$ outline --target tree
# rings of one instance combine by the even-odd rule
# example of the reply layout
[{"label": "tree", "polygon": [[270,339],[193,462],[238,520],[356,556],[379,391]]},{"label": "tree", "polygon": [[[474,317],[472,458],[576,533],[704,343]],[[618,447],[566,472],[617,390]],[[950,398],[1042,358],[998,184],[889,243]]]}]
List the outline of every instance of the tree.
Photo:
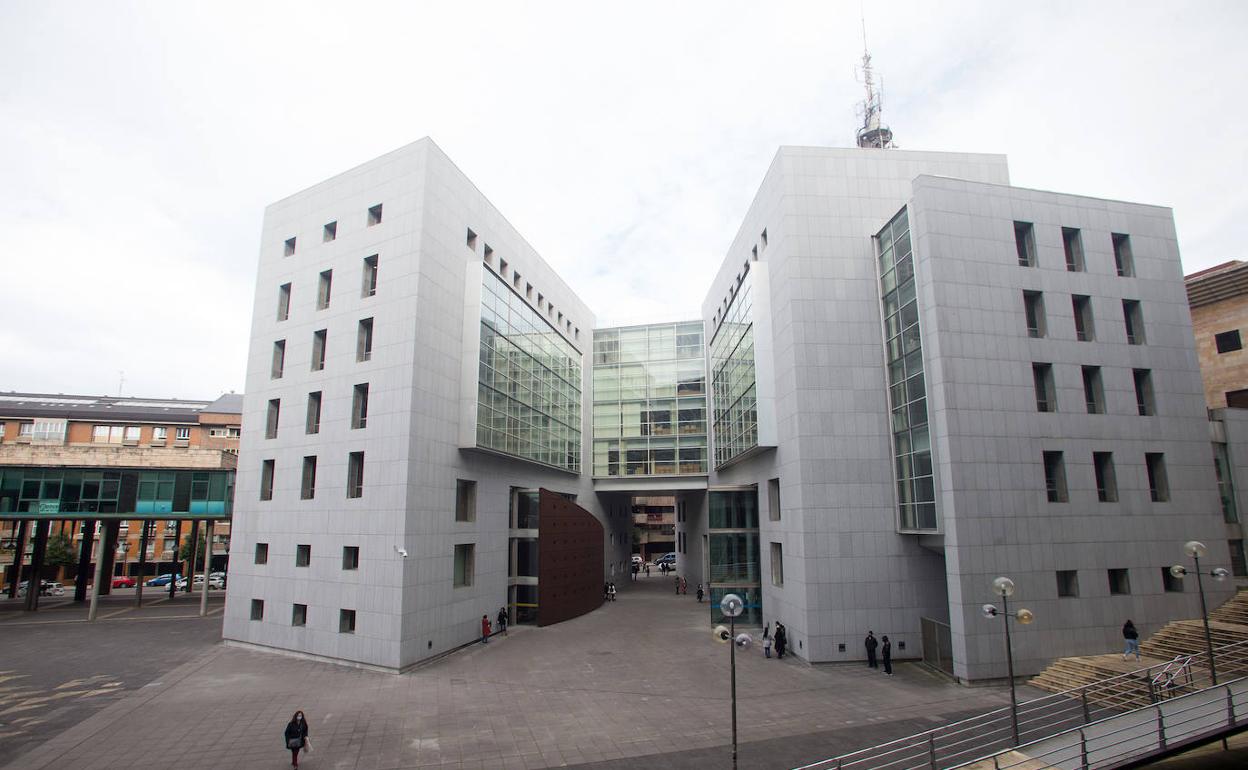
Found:
[{"label": "tree", "polygon": [[206,541],[204,533],[201,532],[198,539],[198,543],[192,555],[192,537],[188,534],[184,539],[179,554],[179,560],[184,561],[189,559],[194,555],[197,561],[201,560],[205,551],[205,545]]},{"label": "tree", "polygon": [[46,545],[44,559],[44,563],[49,566],[61,567],[75,564],[77,560],[73,547],[68,537],[62,531],[50,536]]}]

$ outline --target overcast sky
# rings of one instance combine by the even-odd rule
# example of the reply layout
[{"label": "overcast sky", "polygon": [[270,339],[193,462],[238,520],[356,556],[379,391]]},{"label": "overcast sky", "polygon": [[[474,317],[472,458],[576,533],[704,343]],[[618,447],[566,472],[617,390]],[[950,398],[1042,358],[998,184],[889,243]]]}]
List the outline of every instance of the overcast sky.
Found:
[{"label": "overcast sky", "polygon": [[[863,48],[859,2],[500,3],[24,2],[0,2],[0,217],[2,390],[202,398],[242,389],[263,206],[413,140],[430,135],[607,325],[693,318],[778,145],[852,146],[861,88],[854,75]],[[1015,185],[1172,206],[1186,273],[1245,255],[1248,100],[1248,3],[1096,2],[898,2],[865,4],[869,45],[885,87],[884,117],[903,149],[1005,152]]]}]

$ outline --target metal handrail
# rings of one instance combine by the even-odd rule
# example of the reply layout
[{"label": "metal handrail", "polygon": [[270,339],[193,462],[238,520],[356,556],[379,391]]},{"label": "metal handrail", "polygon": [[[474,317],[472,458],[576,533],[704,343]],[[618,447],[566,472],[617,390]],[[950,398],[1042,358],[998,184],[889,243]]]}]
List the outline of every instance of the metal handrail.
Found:
[{"label": "metal handrail", "polygon": [[[988,747],[1013,748],[1009,708],[1005,707],[941,727],[801,766],[794,770],[914,770],[957,766]],[[1153,680],[1158,671],[1168,669],[1175,661],[1143,668],[1018,704],[1020,744],[1060,734],[1076,725],[1087,725],[1101,720],[1105,714],[1114,715],[1137,708],[1132,699],[1143,699],[1155,704],[1159,699]],[[1215,662],[1220,673],[1226,666],[1229,672],[1237,666],[1248,674],[1248,639],[1215,649]],[[1207,652],[1189,655],[1185,664],[1188,689],[1198,686],[1191,670],[1197,666],[1208,671]]]}]

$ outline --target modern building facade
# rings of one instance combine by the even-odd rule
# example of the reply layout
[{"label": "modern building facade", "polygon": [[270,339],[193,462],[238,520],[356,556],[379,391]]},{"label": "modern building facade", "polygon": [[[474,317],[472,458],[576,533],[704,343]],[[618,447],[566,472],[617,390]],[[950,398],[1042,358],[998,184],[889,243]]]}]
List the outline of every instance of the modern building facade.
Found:
[{"label": "modern building facade", "polygon": [[227,394],[210,401],[16,393],[0,394],[0,553],[8,556],[4,581],[10,592],[41,562],[48,538],[64,535],[79,558],[71,565],[60,565],[40,571],[44,579],[76,580],[80,599],[104,543],[105,575],[136,578],[179,569],[179,541],[202,523],[213,520],[211,566],[224,570],[229,544],[234,479],[241,429],[242,396]]},{"label": "modern building facade", "polygon": [[953,675],[970,680],[1004,676],[999,627],[979,617],[993,577],[1007,573],[1039,620],[1015,643],[1020,672],[1035,671],[1053,657],[1113,647],[1126,617],[1146,629],[1197,611],[1195,594],[1162,579],[1184,540],[1204,539],[1217,563],[1229,560],[1200,381],[1172,219],[1164,208],[1010,187],[1004,156],[976,154],[790,147],[779,149],[695,321],[596,330],[593,314],[428,138],[268,207],[261,244],[225,635],[238,642],[398,671],[473,638],[480,618],[507,602],[517,620],[563,619],[593,608],[583,570],[557,572],[544,523],[578,511],[602,525],[599,583],[626,575],[636,497],[671,496],[679,573],[710,587],[711,607],[729,590],[746,598],[746,623],[785,623],[794,655],[813,662],[860,660],[866,630],[890,634],[898,658],[920,658],[926,645],[951,651]]}]

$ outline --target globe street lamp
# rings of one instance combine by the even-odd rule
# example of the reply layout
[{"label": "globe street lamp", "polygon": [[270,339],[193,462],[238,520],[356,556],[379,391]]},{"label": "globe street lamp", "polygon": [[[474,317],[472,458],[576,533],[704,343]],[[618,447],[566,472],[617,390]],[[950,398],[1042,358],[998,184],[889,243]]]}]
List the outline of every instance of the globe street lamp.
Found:
[{"label": "globe street lamp", "polygon": [[730,593],[723,596],[720,603],[721,612],[730,619],[730,625],[727,629],[722,625],[716,626],[712,633],[719,642],[731,642],[730,647],[732,750],[732,768],[737,769],[737,717],[735,659],[735,649],[739,646],[743,649],[748,648],[752,642],[752,638],[746,633],[735,635],[735,618],[743,613],[744,603],[740,597],[735,594]]},{"label": "globe street lamp", "polygon": [[1019,733],[1016,695],[1009,618],[1013,617],[1021,624],[1026,625],[1032,623],[1035,616],[1029,609],[1021,608],[1014,612],[1008,611],[1008,597],[1014,593],[1014,582],[1006,577],[998,577],[992,581],[992,590],[1002,598],[1002,609],[998,610],[993,604],[983,604],[982,611],[983,615],[988,618],[1003,616],[1004,623],[1011,705],[1011,723],[1014,746],[1019,745]]},{"label": "globe street lamp", "polygon": [[1175,565],[1170,568],[1170,574],[1179,579],[1194,573],[1197,578],[1204,630],[1211,679],[1212,685],[1218,685],[1205,594],[1203,587],[1202,574],[1207,574],[1219,582],[1224,580],[1230,575],[1229,571],[1221,567],[1215,568],[1207,573],[1202,573],[1200,565],[1200,558],[1206,555],[1207,549],[1203,543],[1196,541],[1189,541],[1183,545],[1184,553],[1193,559],[1195,564],[1195,569],[1191,572],[1181,565]]}]

